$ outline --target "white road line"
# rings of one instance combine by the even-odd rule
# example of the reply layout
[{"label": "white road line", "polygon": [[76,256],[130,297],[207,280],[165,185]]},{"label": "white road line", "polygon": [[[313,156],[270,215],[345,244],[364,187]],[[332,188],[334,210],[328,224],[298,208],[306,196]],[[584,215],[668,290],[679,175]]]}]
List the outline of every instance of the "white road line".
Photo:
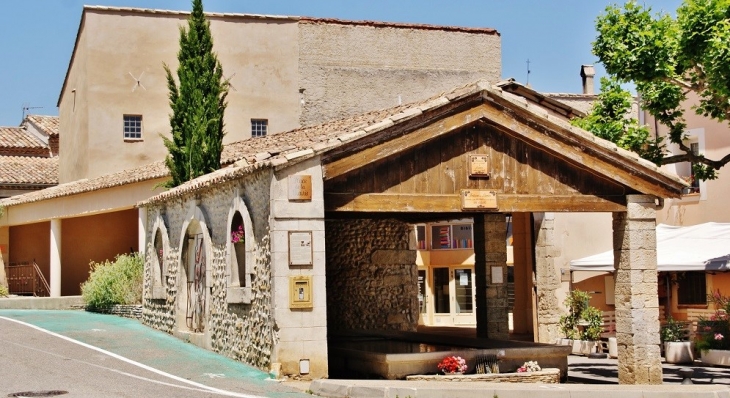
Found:
[{"label": "white road line", "polygon": [[[160,375],[195,387],[206,391],[221,395],[242,398],[265,398],[265,397],[254,395],[242,394],[230,391],[215,388],[179,377],[138,362],[132,360],[114,353],[76,340],[25,322],[2,316],[0,316],[0,319],[20,324],[37,330],[70,342],[96,351],[127,363]],[[143,377],[131,375],[135,377],[145,379]],[[148,378],[147,380],[154,381]]]}]

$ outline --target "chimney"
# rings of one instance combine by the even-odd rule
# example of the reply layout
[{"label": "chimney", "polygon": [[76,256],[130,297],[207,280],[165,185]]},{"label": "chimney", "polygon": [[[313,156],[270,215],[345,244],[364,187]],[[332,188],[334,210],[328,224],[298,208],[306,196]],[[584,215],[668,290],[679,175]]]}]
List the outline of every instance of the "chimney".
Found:
[{"label": "chimney", "polygon": [[595,69],[593,65],[582,65],[581,68],[580,75],[582,79],[583,94],[592,95],[595,93],[594,89],[594,85]]}]

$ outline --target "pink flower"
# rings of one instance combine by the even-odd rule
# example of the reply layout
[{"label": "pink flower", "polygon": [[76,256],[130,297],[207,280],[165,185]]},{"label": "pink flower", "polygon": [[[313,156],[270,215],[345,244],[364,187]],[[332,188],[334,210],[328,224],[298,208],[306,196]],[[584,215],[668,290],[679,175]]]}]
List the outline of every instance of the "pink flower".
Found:
[{"label": "pink flower", "polygon": [[723,340],[724,338],[724,336],[723,335],[719,333],[715,333],[714,338],[716,340]]}]

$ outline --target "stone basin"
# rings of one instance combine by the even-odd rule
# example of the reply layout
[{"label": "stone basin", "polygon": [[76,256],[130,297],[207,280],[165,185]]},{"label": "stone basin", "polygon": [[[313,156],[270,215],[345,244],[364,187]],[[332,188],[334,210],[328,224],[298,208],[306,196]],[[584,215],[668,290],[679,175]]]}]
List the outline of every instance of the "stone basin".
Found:
[{"label": "stone basin", "polygon": [[379,331],[351,331],[330,334],[328,346],[329,370],[331,378],[369,378],[402,379],[410,375],[436,374],[437,364],[446,356],[457,355],[466,359],[468,368],[467,373],[472,372],[477,355],[493,354],[500,358],[499,366],[501,372],[513,372],[526,361],[537,361],[541,367],[560,369],[560,380],[567,380],[567,358],[571,350],[569,346],[563,346],[519,341],[456,337],[427,333]]}]

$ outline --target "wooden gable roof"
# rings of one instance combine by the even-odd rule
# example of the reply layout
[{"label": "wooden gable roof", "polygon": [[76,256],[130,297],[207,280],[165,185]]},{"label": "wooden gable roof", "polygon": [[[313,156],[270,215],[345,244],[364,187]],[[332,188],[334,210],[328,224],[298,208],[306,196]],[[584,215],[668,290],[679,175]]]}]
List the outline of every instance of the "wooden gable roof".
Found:
[{"label": "wooden gable roof", "polygon": [[[660,198],[679,197],[684,183],[677,177],[662,171],[655,165],[567,123],[563,117],[556,117],[546,109],[526,99],[483,84],[471,89],[444,96],[438,105],[426,109],[420,108],[409,117],[379,122],[379,130],[333,149],[322,155],[325,180],[325,201],[327,211],[398,212],[464,212],[463,196],[476,192],[487,191],[496,197],[496,205],[487,210],[503,212],[526,211],[624,211],[626,194],[647,194]],[[476,160],[488,162],[488,175],[470,172]]]}]

